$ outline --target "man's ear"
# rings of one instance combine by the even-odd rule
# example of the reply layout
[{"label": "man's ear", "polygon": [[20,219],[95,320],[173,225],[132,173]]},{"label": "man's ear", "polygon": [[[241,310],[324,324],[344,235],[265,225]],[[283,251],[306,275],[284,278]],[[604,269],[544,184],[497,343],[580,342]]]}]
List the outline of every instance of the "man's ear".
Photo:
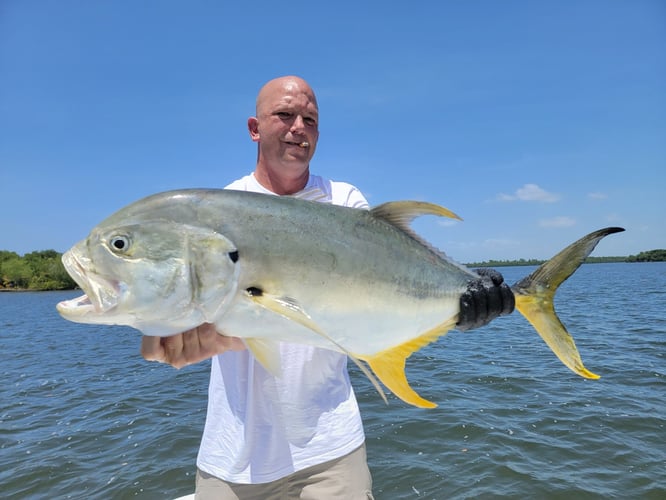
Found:
[{"label": "man's ear", "polygon": [[247,122],[248,130],[250,134],[251,138],[253,142],[259,142],[260,138],[258,127],[258,119],[255,117],[250,117]]}]

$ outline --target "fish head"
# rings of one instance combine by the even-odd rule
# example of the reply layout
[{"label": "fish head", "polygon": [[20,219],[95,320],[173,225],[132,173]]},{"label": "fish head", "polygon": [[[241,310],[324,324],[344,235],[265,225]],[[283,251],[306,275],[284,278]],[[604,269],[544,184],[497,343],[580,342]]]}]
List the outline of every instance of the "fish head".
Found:
[{"label": "fish head", "polygon": [[190,225],[167,220],[143,220],[115,225],[102,224],[93,229],[87,239],[80,241],[61,257],[66,270],[84,292],[83,296],[59,303],[56,308],[65,319],[82,323],[128,325],[147,335],[169,336],[214,320],[223,314],[236,292],[239,272],[238,253],[233,243],[223,235],[209,228]]}]

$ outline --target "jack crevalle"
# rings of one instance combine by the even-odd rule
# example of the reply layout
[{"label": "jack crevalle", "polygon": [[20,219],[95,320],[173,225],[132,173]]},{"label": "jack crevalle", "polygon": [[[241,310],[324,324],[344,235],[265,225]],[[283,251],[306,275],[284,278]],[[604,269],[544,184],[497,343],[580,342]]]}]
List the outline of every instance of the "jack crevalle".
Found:
[{"label": "jack crevalle", "polygon": [[[88,237],[63,254],[64,266],[86,295],[56,305],[60,314],[68,320],[84,323],[129,325],[148,335],[170,336],[209,321],[226,335],[241,337],[258,361],[273,374],[281,372],[277,342],[305,343],[346,353],[358,364],[363,360],[382,383],[404,401],[419,407],[437,406],[421,397],[409,386],[404,373],[406,358],[455,327],[460,309],[459,301],[471,279],[479,278],[474,272],[444,256],[414,233],[409,225],[416,216],[429,215],[459,218],[447,209],[431,203],[408,201],[390,202],[366,211],[284,197],[220,189],[216,190],[180,190],[153,195],[121,209],[94,228]],[[584,378],[599,378],[584,367],[573,340],[554,312],[553,299],[557,287],[577,269],[604,236],[624,230],[610,227],[589,234],[569,246],[512,287],[518,309],[565,365]]]}]

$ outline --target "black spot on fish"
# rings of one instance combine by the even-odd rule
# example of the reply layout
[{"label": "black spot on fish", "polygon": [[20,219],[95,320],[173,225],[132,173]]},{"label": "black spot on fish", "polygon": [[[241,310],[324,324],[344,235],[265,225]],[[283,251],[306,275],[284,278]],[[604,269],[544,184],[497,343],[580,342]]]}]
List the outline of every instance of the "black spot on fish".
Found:
[{"label": "black spot on fish", "polygon": [[236,250],[228,253],[229,257],[233,263],[236,263],[238,261],[239,257],[239,252]]},{"label": "black spot on fish", "polygon": [[263,295],[263,291],[261,288],[255,287],[250,287],[246,289],[246,291],[249,295],[253,297],[257,296],[261,296]]}]

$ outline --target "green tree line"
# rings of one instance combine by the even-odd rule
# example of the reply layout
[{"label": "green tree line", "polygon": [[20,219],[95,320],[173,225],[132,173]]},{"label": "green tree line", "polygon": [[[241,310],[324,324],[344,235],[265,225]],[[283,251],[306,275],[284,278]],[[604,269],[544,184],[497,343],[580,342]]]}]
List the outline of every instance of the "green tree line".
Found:
[{"label": "green tree line", "polygon": [[[77,286],[73,279],[67,273],[61,260],[62,254],[52,250],[35,251],[21,256],[14,252],[4,250],[0,250],[0,290],[58,290],[73,289]],[[666,261],[666,249],[656,249],[625,257],[589,257],[585,262],[592,263],[615,262],[647,262]],[[478,263],[469,263],[469,267],[492,267],[540,265],[544,260],[528,259],[519,259],[517,260],[491,260]]]},{"label": "green tree line", "polygon": [[[593,257],[589,257],[584,261],[587,263],[602,263],[625,262],[657,262],[666,261],[666,249],[658,249],[638,253],[637,255],[623,256]],[[491,267],[514,266],[533,266],[542,264],[546,260],[530,259],[519,259],[517,260],[492,260],[481,262],[466,264],[470,267]]]},{"label": "green tree line", "polygon": [[666,261],[666,249],[658,249],[650,251],[641,252],[637,255],[633,256],[629,256],[626,261],[629,262],[649,262]]},{"label": "green tree line", "polygon": [[36,251],[20,256],[15,252],[0,250],[0,289],[9,290],[59,290],[76,288],[76,284],[66,271],[61,261],[62,254],[52,250]]}]

